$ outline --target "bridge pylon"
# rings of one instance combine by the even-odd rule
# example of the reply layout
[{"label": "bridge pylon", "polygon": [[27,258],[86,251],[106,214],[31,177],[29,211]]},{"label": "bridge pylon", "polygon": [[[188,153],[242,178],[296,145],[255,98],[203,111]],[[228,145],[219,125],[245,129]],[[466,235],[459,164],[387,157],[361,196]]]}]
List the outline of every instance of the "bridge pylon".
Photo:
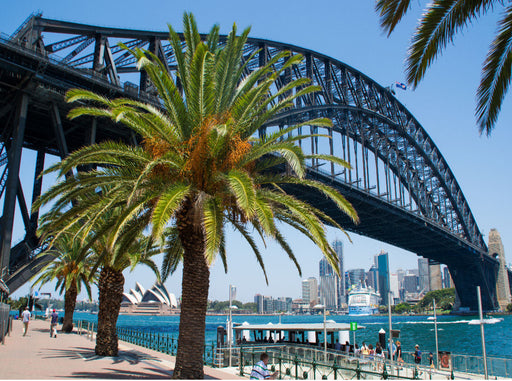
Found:
[{"label": "bridge pylon", "polygon": [[499,260],[499,267],[496,286],[497,292],[497,299],[501,310],[505,310],[507,305],[511,302],[511,288],[509,276],[506,265],[504,247],[499,232],[494,228],[490,230],[488,244],[489,255]]}]

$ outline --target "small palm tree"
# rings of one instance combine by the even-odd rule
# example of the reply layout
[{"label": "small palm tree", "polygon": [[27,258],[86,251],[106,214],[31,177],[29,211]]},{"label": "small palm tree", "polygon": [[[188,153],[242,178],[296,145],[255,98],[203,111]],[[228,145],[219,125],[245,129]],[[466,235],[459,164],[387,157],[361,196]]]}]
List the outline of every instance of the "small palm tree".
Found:
[{"label": "small palm tree", "polygon": [[[118,352],[118,343],[116,327],[124,289],[124,278],[123,271],[129,268],[133,270],[138,264],[144,264],[154,271],[158,282],[160,277],[157,265],[153,262],[152,257],[160,252],[153,244],[153,240],[149,237],[143,235],[141,226],[146,226],[148,222],[143,219],[134,220],[124,225],[123,229],[117,229],[118,222],[123,214],[121,208],[112,206],[105,194],[111,192],[110,185],[102,188],[96,188],[89,192],[81,192],[71,195],[63,191],[50,209],[41,217],[42,225],[42,240],[48,240],[52,245],[73,233],[73,243],[78,247],[77,262],[85,262],[90,263],[89,279],[95,279],[98,283],[99,301],[98,326],[95,353],[102,356],[116,356]],[[39,208],[44,199],[39,199],[34,204],[34,208]],[[85,175],[79,172],[75,177],[80,179]]]},{"label": "small palm tree", "polygon": [[[80,244],[80,240],[75,238],[73,234],[68,232],[59,236],[59,239],[53,241],[52,246],[40,255],[51,255],[48,263],[37,275],[33,285],[39,284],[43,285],[52,281],[57,280],[55,289],[62,295],[64,292],[65,312],[62,331],[68,333],[73,330],[73,315],[78,294],[80,294],[82,286],[86,289],[89,299],[92,299],[90,285],[97,280],[97,275],[91,273],[93,265],[91,256],[82,257],[82,249]],[[45,229],[48,225],[42,224],[40,230]]]},{"label": "small palm tree", "polygon": [[[512,60],[512,5],[496,0],[480,0],[474,1],[452,0],[435,0],[427,5],[420,18],[419,23],[413,36],[406,63],[407,82],[415,88],[424,76],[427,69],[448,43],[452,42],[455,35],[468,24],[482,15],[498,8],[504,8],[502,17],[498,23],[497,33],[489,48],[483,67],[481,80],[477,92],[477,101],[476,114],[480,132],[485,132],[489,135],[495,126],[502,104],[505,95],[511,82]],[[396,26],[409,9],[411,0],[377,0],[376,9],[381,17],[381,26],[390,35]]]},{"label": "small palm tree", "polygon": [[[60,205],[68,204],[79,194],[97,192],[98,200],[70,208],[58,225],[65,226],[82,223],[84,217],[97,218],[113,207],[122,211],[106,226],[110,231],[110,248],[127,229],[143,230],[149,227],[151,236],[158,240],[166,252],[164,263],[165,276],[173,271],[178,263],[183,262],[182,297],[178,350],[174,378],[203,378],[203,358],[205,323],[209,283],[210,267],[218,254],[227,270],[225,228],[230,225],[247,240],[263,270],[264,264],[253,235],[276,240],[300,270],[297,259],[279,229],[281,224],[290,225],[311,239],[339,272],[337,257],[326,237],[324,222],[342,229],[330,216],[285,192],[285,186],[311,188],[333,202],[338,211],[358,221],[356,211],[338,192],[329,186],[306,178],[306,160],[328,160],[348,168],[346,161],[327,155],[305,155],[296,142],[312,135],[298,135],[295,130],[302,125],[292,125],[268,136],[256,137],[258,131],[274,117],[292,105],[295,99],[319,90],[305,78],[295,80],[284,86],[276,85],[280,76],[302,60],[301,56],[283,52],[270,59],[266,65],[251,72],[245,64],[244,47],[249,29],[237,37],[235,25],[224,44],[219,45],[218,25],[214,27],[204,41],[199,34],[193,16],[184,14],[185,48],[176,32],[170,27],[170,40],[175,55],[180,86],[153,53],[137,49],[130,52],[137,58],[139,68],[146,71],[161,99],[160,107],[128,99],[111,100],[88,91],[72,90],[67,93],[68,102],[81,101],[88,104],[71,110],[69,117],[74,118],[84,115],[110,118],[129,127],[141,136],[140,145],[135,147],[115,142],[106,142],[81,149],[46,171],[62,176],[77,167],[96,169],[64,179],[39,199],[38,206],[57,199]],[[315,119],[303,124],[325,127],[331,126],[331,120]]]}]

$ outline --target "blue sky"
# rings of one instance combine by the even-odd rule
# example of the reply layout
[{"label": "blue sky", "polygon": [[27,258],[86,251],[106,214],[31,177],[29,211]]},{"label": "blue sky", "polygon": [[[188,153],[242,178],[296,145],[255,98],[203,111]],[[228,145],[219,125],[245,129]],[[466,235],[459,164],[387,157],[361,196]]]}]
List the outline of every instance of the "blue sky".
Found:
[{"label": "blue sky", "polygon": [[[300,1],[291,2],[262,0],[257,2],[233,1],[96,1],[32,1],[18,0],[5,3],[0,18],[0,32],[10,34],[33,12],[42,11],[44,17],[103,26],[164,31],[168,22],[177,30],[181,30],[183,11],[194,12],[201,32],[208,32],[213,24],[218,23],[223,33],[229,31],[233,22],[241,29],[252,25],[250,36],[284,42],[311,49],[339,60],[361,71],[383,86],[404,81],[404,61],[409,39],[421,11],[419,2],[414,2],[409,15],[388,39],[380,29],[372,1]],[[487,16],[463,31],[436,61],[416,90],[397,90],[397,97],[412,113],[431,136],[452,169],[486,240],[490,228],[497,228],[502,237],[506,253],[512,246],[511,203],[507,196],[511,183],[510,173],[512,130],[511,96],[506,96],[496,128],[490,137],[480,136],[474,119],[475,97],[482,63],[494,32],[497,14]],[[210,282],[210,299],[228,299],[228,287],[230,283],[237,286],[239,300],[252,301],[254,294],[300,297],[300,278],[293,265],[277,247],[269,245],[263,254],[270,282],[268,287],[252,253],[236,235],[230,235],[228,245],[229,272],[225,275],[220,262],[213,265]],[[389,252],[391,270],[417,268],[417,255],[389,245],[352,234],[352,244],[340,233],[330,229],[329,238],[342,238],[345,249],[345,268],[369,268],[375,254],[383,250]],[[292,232],[288,237],[302,267],[303,277],[318,276],[318,263],[322,254],[306,239]],[[136,279],[148,288],[155,279],[147,269],[138,268],[132,273],[126,273],[125,290],[134,287]],[[181,273],[181,269],[165,283],[170,292],[181,295]],[[22,162],[28,173],[32,173],[31,152],[25,152]],[[24,232],[18,223],[13,240],[22,239]],[[28,285],[15,292],[14,297],[28,293]],[[25,186],[26,198],[30,197],[31,184]],[[42,291],[54,290],[47,286]]]}]

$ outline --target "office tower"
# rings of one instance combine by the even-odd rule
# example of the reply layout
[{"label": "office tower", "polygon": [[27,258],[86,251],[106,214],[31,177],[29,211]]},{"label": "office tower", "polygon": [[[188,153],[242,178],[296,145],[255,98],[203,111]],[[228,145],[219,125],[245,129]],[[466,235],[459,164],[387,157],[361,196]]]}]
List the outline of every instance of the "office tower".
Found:
[{"label": "office tower", "polygon": [[378,268],[375,264],[373,265],[372,265],[368,272],[367,277],[367,284],[368,286],[373,288],[374,290],[378,292],[379,291],[378,278]]},{"label": "office tower", "polygon": [[403,287],[403,280],[405,276],[406,272],[404,270],[400,269],[398,269],[396,273],[398,278],[399,289],[402,289]]},{"label": "office tower", "polygon": [[404,276],[403,285],[405,292],[410,293],[417,293],[418,291],[418,286],[419,282],[418,279],[419,279],[417,275],[412,274],[408,274]]},{"label": "office tower", "polygon": [[274,301],[272,297],[270,296],[264,296],[263,299],[263,312],[269,314],[274,313]]},{"label": "office tower", "polygon": [[335,274],[333,269],[325,257],[323,257],[319,262],[319,275],[320,277],[329,275],[333,275]]},{"label": "office tower", "polygon": [[349,284],[351,288],[354,287],[364,286],[365,284],[365,280],[366,276],[365,271],[364,269],[352,269],[347,271],[349,276]]},{"label": "office tower", "polygon": [[346,303],[346,290],[344,278],[344,270],[343,249],[343,245],[342,241],[338,240],[334,240],[331,245],[336,253],[338,258],[338,263],[341,276],[342,278],[338,277],[337,284],[337,309],[340,309],[342,303]]},{"label": "office tower", "polygon": [[318,283],[316,278],[312,277],[309,278],[302,281],[302,298],[304,303],[308,303],[309,305],[313,305],[317,304],[318,290]]},{"label": "office tower", "polygon": [[426,293],[430,291],[430,285],[429,264],[429,260],[426,258],[419,257],[418,260],[419,283],[419,288],[420,292]]},{"label": "office tower", "polygon": [[[341,278],[337,276],[334,270],[325,258],[322,258],[319,263],[319,270],[320,284],[322,277],[328,276],[334,276],[337,278],[336,282],[337,286],[336,295],[337,304],[335,308],[337,309],[341,308],[341,304],[346,302],[346,291],[345,282],[342,275]],[[343,245],[341,241],[335,240],[331,244],[338,257],[338,263],[340,274],[344,275],[343,260]]]},{"label": "office tower", "polygon": [[451,277],[449,270],[449,269],[446,265],[443,269],[443,288],[449,288],[453,287]]},{"label": "office tower", "polygon": [[390,274],[389,278],[390,280],[390,292],[391,290],[393,300],[390,301],[393,305],[395,304],[394,300],[400,300],[399,289],[398,275],[396,274]]},{"label": "office tower", "polygon": [[389,278],[389,262],[388,253],[382,251],[375,257],[375,261],[377,265],[378,273],[378,279],[379,291],[383,305],[388,305],[389,301],[388,298],[388,294],[390,285]]},{"label": "office tower", "polygon": [[254,297],[254,302],[256,305],[257,313],[260,314],[264,313],[264,299],[263,295],[259,294],[256,294]]},{"label": "office tower", "polygon": [[438,290],[442,288],[442,284],[441,267],[439,262],[429,259],[429,290],[432,291]]},{"label": "office tower", "polygon": [[320,277],[320,302],[325,305],[327,309],[334,310],[338,309],[338,282],[339,278],[335,275],[326,275]]}]

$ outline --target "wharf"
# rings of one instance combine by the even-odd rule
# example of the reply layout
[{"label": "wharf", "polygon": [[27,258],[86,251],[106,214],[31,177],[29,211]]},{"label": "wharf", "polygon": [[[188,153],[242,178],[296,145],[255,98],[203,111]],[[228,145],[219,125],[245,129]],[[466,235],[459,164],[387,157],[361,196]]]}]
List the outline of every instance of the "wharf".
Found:
[{"label": "wharf", "polygon": [[[86,335],[78,335],[76,329],[71,334],[64,334],[59,332],[57,338],[49,338],[49,321],[37,320],[31,320],[27,335],[23,337],[23,325],[21,321],[14,321],[13,328],[11,334],[5,338],[5,344],[0,345],[0,379],[71,379],[75,378],[102,379],[168,379],[172,377],[172,370],[175,364],[175,357],[120,341],[119,342],[119,357],[104,357],[96,356],[94,352],[95,342],[90,340]],[[236,374],[204,366],[205,379],[242,379]]]}]

